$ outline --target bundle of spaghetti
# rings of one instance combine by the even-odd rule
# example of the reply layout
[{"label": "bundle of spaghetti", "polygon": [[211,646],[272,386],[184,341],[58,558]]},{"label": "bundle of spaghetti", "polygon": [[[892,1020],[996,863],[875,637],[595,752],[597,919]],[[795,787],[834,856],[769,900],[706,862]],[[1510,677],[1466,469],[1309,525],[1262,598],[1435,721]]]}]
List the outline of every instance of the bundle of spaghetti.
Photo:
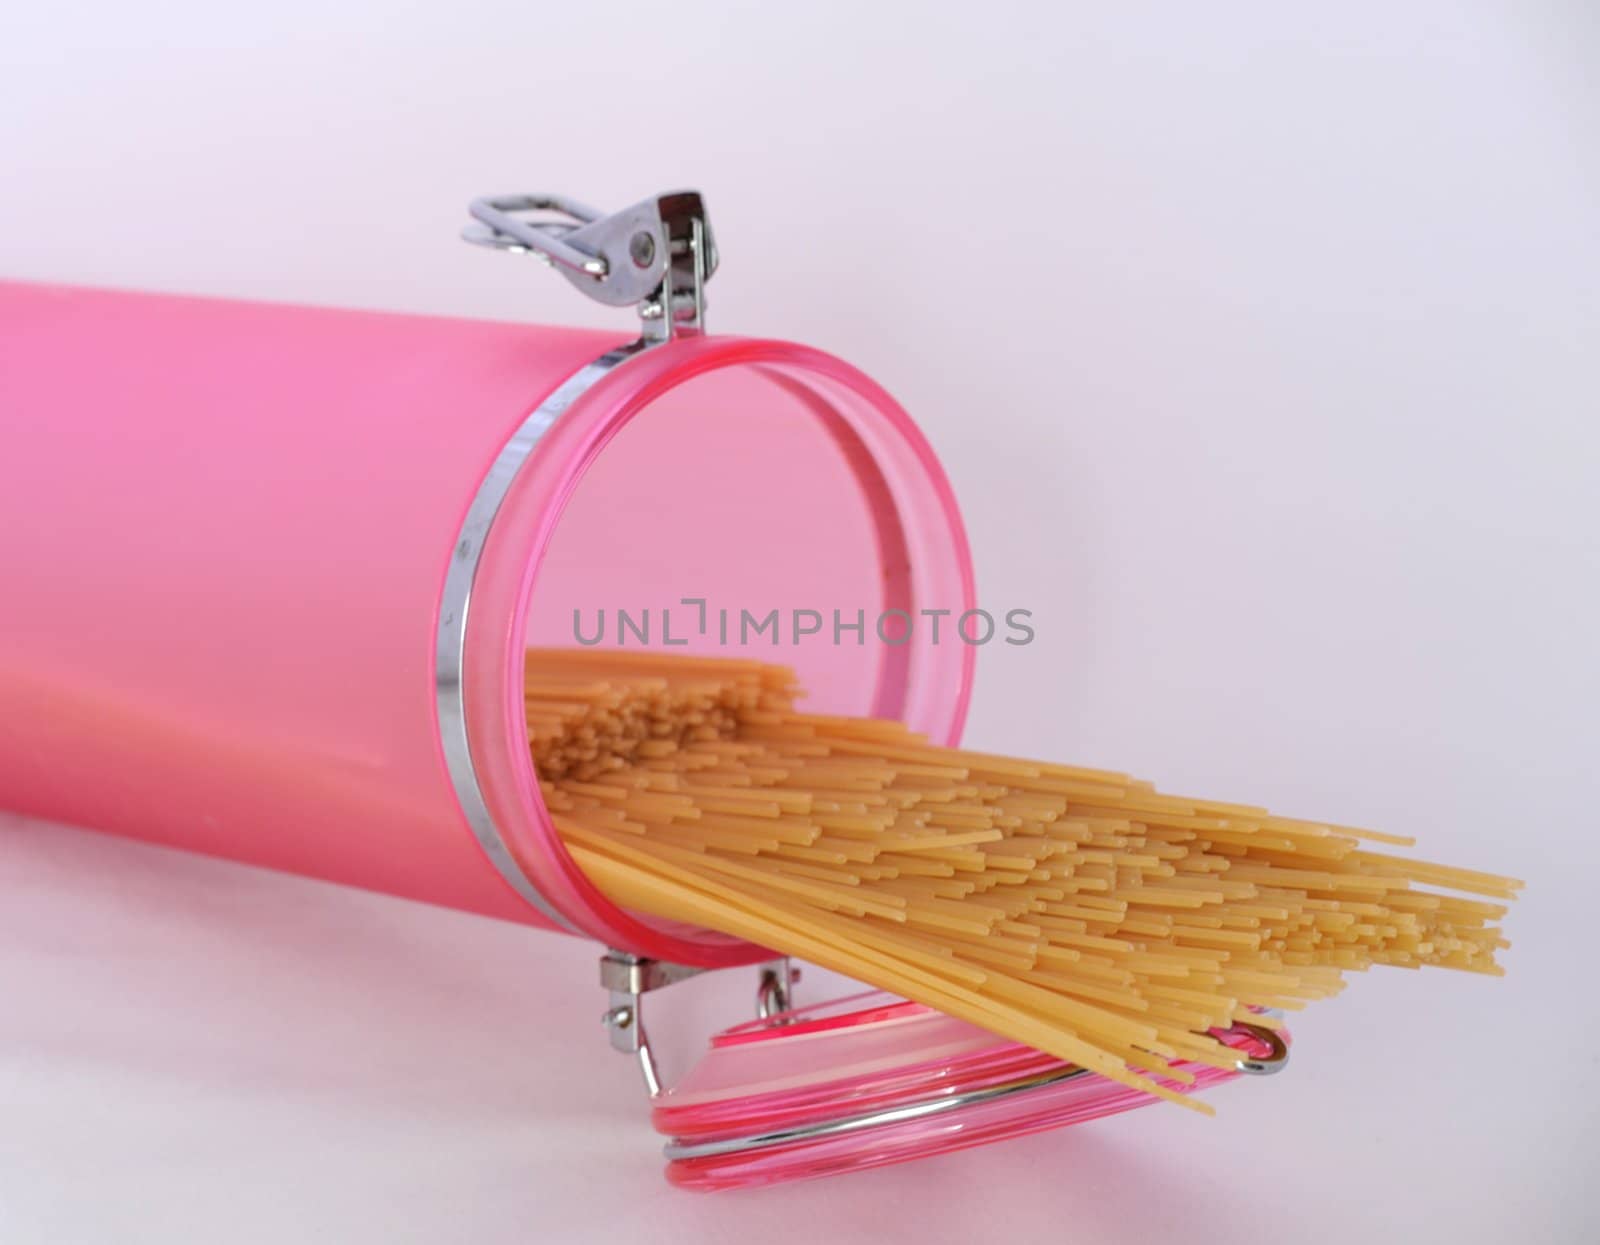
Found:
[{"label": "bundle of spaghetti", "polygon": [[1139,1089],[1208,1112],[1182,1093],[1184,1061],[1231,1069],[1237,1056],[1212,1035],[1242,1020],[1273,1024],[1258,1008],[1293,1010],[1340,991],[1344,972],[1374,965],[1438,966],[1499,975],[1494,952],[1509,945],[1495,928],[1518,881],[1384,853],[1363,844],[1409,845],[1410,839],[1272,815],[1263,808],[1167,795],[1126,775],[935,746],[897,722],[798,712],[792,673],[763,663],[596,651],[530,650],[527,679],[530,738],[545,800],[564,843],[593,882],[622,907],[720,930],[915,1000]]},{"label": "bundle of spaghetti", "polygon": [[717,738],[735,732],[741,715],[756,710],[775,710],[790,707],[798,690],[792,671],[755,661],[676,659],[581,649],[530,652],[525,685],[525,705],[535,765],[541,778],[586,781],[632,762],[647,743],[657,749],[687,742],[692,738]]}]

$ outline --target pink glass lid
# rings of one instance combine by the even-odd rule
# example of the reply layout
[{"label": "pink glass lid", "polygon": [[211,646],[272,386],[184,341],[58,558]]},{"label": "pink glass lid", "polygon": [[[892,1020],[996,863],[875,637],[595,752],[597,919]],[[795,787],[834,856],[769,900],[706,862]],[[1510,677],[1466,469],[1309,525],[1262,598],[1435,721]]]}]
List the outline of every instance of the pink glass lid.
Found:
[{"label": "pink glass lid", "polygon": [[[1108,1116],[1154,1102],[1154,1098],[931,1009],[875,991],[728,1029],[714,1038],[709,1052],[675,1087],[658,1096],[652,1119],[657,1130],[667,1136],[668,1178],[676,1184],[701,1190],[756,1185],[884,1165]],[[1195,1077],[1193,1085],[1172,1085],[1186,1092],[1210,1087],[1249,1072],[1276,1072],[1287,1060],[1286,1035],[1249,1024],[1215,1034],[1240,1053],[1240,1066],[1232,1072],[1187,1062],[1178,1066]]]}]

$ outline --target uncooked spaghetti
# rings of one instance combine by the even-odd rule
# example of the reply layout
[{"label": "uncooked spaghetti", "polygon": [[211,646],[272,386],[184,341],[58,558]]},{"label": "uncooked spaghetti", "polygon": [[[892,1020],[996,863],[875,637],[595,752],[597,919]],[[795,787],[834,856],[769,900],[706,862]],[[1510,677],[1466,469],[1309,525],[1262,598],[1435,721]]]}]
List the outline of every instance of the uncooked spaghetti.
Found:
[{"label": "uncooked spaghetti", "polygon": [[1494,951],[1508,945],[1495,926],[1521,883],[1508,878],[1404,858],[1363,844],[1409,845],[1410,839],[1271,815],[1261,808],[1161,794],[1126,775],[937,747],[896,722],[800,713],[791,672],[757,662],[587,650],[530,650],[525,696],[533,755],[553,822],[582,870],[619,905],[723,931],[907,997],[1140,1089],[1206,1112],[1206,1105],[1171,1088],[1188,1080],[1179,1060],[1230,1068],[1238,1056],[1210,1035],[1242,1019],[1271,1024],[1256,1008],[1295,1009],[1341,990],[1343,973],[1377,964],[1500,973]]}]

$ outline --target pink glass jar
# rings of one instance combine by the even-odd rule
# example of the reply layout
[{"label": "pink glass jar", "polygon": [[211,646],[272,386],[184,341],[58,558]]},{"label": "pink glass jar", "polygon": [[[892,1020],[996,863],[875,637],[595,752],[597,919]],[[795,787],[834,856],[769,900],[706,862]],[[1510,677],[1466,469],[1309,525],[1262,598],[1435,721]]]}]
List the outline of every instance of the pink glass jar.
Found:
[{"label": "pink glass jar", "polygon": [[[633,355],[610,333],[66,288],[0,284],[0,398],[7,451],[0,459],[0,564],[10,605],[0,620],[0,804],[26,813],[585,935],[637,954],[708,967],[771,957],[724,935],[634,917],[606,901],[573,865],[539,802],[521,699],[525,644],[573,645],[574,611],[673,612],[684,631],[699,611],[681,598],[755,611],[963,607],[972,600],[971,564],[955,504],[935,457],[902,410],[874,383],[836,358],[789,343],[693,335]],[[969,691],[973,650],[964,644],[793,643],[721,643],[713,626],[680,650],[756,655],[794,665],[821,710],[899,716],[941,741],[958,738]],[[570,405],[562,384],[597,369],[601,373]]]},{"label": "pink glass jar", "polygon": [[[940,463],[904,411],[868,377],[830,355],[786,342],[705,335],[703,289],[716,255],[697,195],[668,195],[607,218],[558,198],[515,201],[568,214],[569,228],[525,224],[481,200],[479,242],[545,254],[599,301],[640,307],[642,335],[0,282],[0,808],[577,934],[603,944],[627,981],[764,961],[773,953],[719,933],[624,912],[597,891],[566,852],[539,797],[524,714],[523,663],[527,646],[650,643],[662,651],[754,656],[794,667],[815,711],[897,718],[939,742],[958,742],[971,688],[975,649],[955,631],[910,624],[932,610],[951,621],[975,606],[971,554]],[[921,1008],[878,997],[729,1031],[685,1083],[657,1099],[677,1182],[715,1188],[866,1166],[1125,1109],[1140,1097]],[[614,1045],[642,1050],[639,996],[611,988],[634,1024]],[[1024,1072],[1047,1083],[994,1097],[994,1086]]]}]

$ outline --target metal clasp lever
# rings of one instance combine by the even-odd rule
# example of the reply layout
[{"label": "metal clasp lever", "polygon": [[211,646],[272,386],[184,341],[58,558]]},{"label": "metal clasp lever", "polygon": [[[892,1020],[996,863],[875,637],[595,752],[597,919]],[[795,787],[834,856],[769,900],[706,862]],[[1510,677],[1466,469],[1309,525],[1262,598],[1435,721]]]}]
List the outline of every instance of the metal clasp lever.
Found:
[{"label": "metal clasp lever", "polygon": [[[600,982],[609,993],[609,1007],[601,1017],[609,1032],[612,1047],[621,1052],[636,1055],[649,1093],[653,1097],[661,1092],[659,1073],[644,1025],[642,1010],[642,995],[698,975],[706,970],[611,950],[600,961]],[[800,974],[785,957],[761,965],[760,982],[757,993],[757,1015],[762,1020],[772,1019],[791,1005],[791,987]]]},{"label": "metal clasp lever", "polygon": [[478,198],[468,206],[474,221],[461,232],[464,239],[472,243],[515,253],[530,253],[545,261],[587,296],[611,306],[637,305],[646,341],[661,342],[679,333],[703,331],[705,310],[704,285],[717,268],[718,255],[703,200],[697,191],[666,192],[609,215],[563,195],[527,194]]}]

